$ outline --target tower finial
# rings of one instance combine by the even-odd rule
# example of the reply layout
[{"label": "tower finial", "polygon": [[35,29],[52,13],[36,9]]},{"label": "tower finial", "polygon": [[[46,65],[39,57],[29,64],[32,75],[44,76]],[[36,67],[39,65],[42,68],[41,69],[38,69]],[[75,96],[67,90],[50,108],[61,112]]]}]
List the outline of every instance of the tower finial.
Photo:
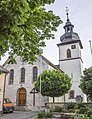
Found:
[{"label": "tower finial", "polygon": [[69,11],[68,7],[66,7],[66,9],[67,21],[69,21],[68,11]]}]

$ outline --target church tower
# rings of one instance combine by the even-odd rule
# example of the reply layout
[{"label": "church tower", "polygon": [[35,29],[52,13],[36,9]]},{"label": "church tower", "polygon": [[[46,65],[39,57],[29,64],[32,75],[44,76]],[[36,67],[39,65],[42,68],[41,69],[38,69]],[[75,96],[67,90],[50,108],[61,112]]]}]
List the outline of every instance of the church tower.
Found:
[{"label": "church tower", "polygon": [[67,14],[66,12],[67,18],[67,20],[64,27],[65,32],[60,38],[61,43],[57,44],[57,45],[59,48],[59,66],[61,70],[62,68],[62,72],[63,71],[71,77],[71,81],[72,85],[70,90],[68,94],[65,94],[64,99],[65,102],[83,102],[81,101],[85,102],[86,101],[86,97],[83,93],[81,89],[79,87],[81,77],[82,73],[82,65],[83,63],[81,55],[81,49],[83,49],[83,47],[80,39],[77,33],[73,32],[74,25],[72,25],[72,23],[70,21],[68,14],[68,8],[67,10]]}]

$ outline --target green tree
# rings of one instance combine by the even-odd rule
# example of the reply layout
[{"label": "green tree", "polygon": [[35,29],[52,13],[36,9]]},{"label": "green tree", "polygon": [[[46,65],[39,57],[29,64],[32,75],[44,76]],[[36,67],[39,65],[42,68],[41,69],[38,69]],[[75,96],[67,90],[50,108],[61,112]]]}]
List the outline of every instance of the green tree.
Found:
[{"label": "green tree", "polygon": [[39,92],[40,90],[40,81],[41,83],[41,93],[44,97],[45,96],[53,97],[54,100],[54,97],[58,97],[62,96],[69,91],[69,90],[71,86],[71,80],[68,76],[68,75],[58,70],[45,70],[47,71],[42,71],[44,72],[40,75],[39,76],[37,81],[35,85],[36,90]]},{"label": "green tree", "polygon": [[82,80],[81,78],[80,86],[79,86],[82,90],[88,97],[92,102],[92,67],[88,67],[90,68],[84,70],[83,73]]},{"label": "green tree", "polygon": [[12,61],[12,64],[15,60],[13,58],[14,54],[16,54],[19,56],[23,57],[23,60],[28,62],[31,63],[36,60],[36,55],[41,54],[44,46],[45,46],[45,41],[43,40],[47,39],[54,38],[54,34],[52,34],[52,31],[57,31],[57,28],[61,22],[60,18],[54,14],[53,13],[52,11],[46,11],[45,6],[47,4],[55,3],[53,2],[56,0],[0,0],[0,58],[1,60],[1,56],[4,56],[7,50],[10,54],[10,58],[9,56],[10,62]]}]

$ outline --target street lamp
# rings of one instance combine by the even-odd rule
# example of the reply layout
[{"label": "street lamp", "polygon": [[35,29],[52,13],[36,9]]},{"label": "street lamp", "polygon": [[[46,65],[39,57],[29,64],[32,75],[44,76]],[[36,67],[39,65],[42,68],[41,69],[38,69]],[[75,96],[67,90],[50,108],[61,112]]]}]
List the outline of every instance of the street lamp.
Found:
[{"label": "street lamp", "polygon": [[41,109],[41,73],[40,75],[40,111]]},{"label": "street lamp", "polygon": [[42,67],[42,56],[41,54],[40,61],[40,112],[41,110],[41,79]]}]

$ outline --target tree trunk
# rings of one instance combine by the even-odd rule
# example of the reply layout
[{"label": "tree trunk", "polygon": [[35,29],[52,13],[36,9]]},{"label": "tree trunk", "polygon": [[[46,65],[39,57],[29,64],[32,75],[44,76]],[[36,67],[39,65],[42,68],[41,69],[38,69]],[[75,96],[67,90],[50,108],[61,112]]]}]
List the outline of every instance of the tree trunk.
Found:
[{"label": "tree trunk", "polygon": [[55,102],[55,98],[53,96],[53,104]]}]

